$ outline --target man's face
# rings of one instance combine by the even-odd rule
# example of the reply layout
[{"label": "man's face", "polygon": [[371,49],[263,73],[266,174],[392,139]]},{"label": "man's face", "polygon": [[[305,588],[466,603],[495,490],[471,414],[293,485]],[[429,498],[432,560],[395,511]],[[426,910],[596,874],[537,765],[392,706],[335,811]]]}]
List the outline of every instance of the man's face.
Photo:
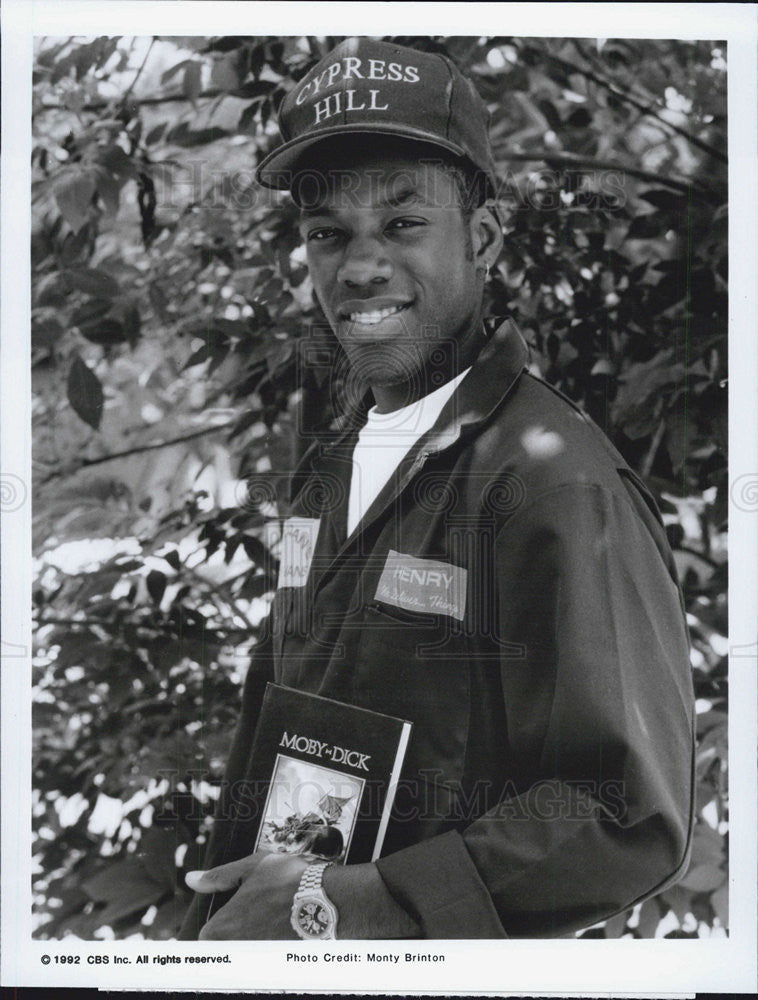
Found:
[{"label": "man's face", "polygon": [[420,394],[412,386],[422,372],[432,367],[449,377],[462,368],[461,356],[471,354],[471,345],[481,340],[483,270],[473,251],[482,243],[476,230],[483,209],[468,218],[463,213],[455,180],[448,170],[405,156],[388,155],[355,159],[336,170],[321,171],[310,198],[300,190],[301,228],[314,287],[324,312],[357,375],[374,387],[407,384],[408,401]]}]

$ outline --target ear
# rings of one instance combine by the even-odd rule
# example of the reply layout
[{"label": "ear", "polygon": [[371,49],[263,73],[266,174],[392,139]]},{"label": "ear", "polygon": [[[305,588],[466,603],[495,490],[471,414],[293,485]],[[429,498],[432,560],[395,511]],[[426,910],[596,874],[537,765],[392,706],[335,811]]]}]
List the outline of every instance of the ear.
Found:
[{"label": "ear", "polygon": [[477,267],[488,269],[494,265],[501,251],[503,244],[502,227],[495,213],[490,206],[484,205],[474,210],[470,219],[470,229],[475,263]]}]

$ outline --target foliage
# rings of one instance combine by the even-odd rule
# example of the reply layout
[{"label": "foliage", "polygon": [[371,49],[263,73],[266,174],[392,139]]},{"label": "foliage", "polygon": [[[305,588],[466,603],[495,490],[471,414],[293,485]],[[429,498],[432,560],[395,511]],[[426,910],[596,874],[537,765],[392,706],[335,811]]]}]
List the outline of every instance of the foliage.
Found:
[{"label": "foliage", "polygon": [[[285,92],[340,39],[239,37],[48,39],[39,43],[34,74],[32,363],[34,373],[36,618],[34,815],[38,936],[172,937],[187,901],[182,875],[198,863],[236,712],[239,684],[273,589],[276,565],[268,527],[282,474],[291,468],[309,435],[333,416],[330,373],[308,363],[308,328],[324,326],[306,271],[290,204],[253,184],[253,165],[276,143],[275,112]],[[472,78],[490,107],[506,234],[506,250],[488,289],[492,313],[513,315],[532,345],[536,367],[588,410],[648,482],[660,501],[681,570],[693,640],[692,658],[698,703],[697,820],[691,868],[682,883],[585,934],[589,936],[696,936],[726,925],[726,259],[725,48],[708,42],[493,38],[396,38],[401,43],[447,51]]]}]

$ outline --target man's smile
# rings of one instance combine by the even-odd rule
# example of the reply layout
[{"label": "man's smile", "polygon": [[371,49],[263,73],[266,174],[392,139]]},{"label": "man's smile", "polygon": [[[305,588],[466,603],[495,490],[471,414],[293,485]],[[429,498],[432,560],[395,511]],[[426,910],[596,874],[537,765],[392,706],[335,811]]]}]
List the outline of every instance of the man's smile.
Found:
[{"label": "man's smile", "polygon": [[397,316],[410,307],[411,303],[389,300],[385,297],[362,300],[351,300],[344,303],[339,310],[339,317],[341,321],[364,326],[374,326],[391,317]]}]

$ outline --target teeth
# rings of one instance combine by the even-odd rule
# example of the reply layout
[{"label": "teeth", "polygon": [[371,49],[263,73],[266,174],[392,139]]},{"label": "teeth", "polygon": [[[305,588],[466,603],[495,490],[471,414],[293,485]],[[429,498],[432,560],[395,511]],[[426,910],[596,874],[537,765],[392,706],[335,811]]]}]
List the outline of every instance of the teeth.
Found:
[{"label": "teeth", "polygon": [[351,322],[360,323],[366,325],[373,325],[377,324],[386,318],[400,312],[403,306],[393,306],[382,310],[364,313],[358,312],[350,314],[349,318]]}]

